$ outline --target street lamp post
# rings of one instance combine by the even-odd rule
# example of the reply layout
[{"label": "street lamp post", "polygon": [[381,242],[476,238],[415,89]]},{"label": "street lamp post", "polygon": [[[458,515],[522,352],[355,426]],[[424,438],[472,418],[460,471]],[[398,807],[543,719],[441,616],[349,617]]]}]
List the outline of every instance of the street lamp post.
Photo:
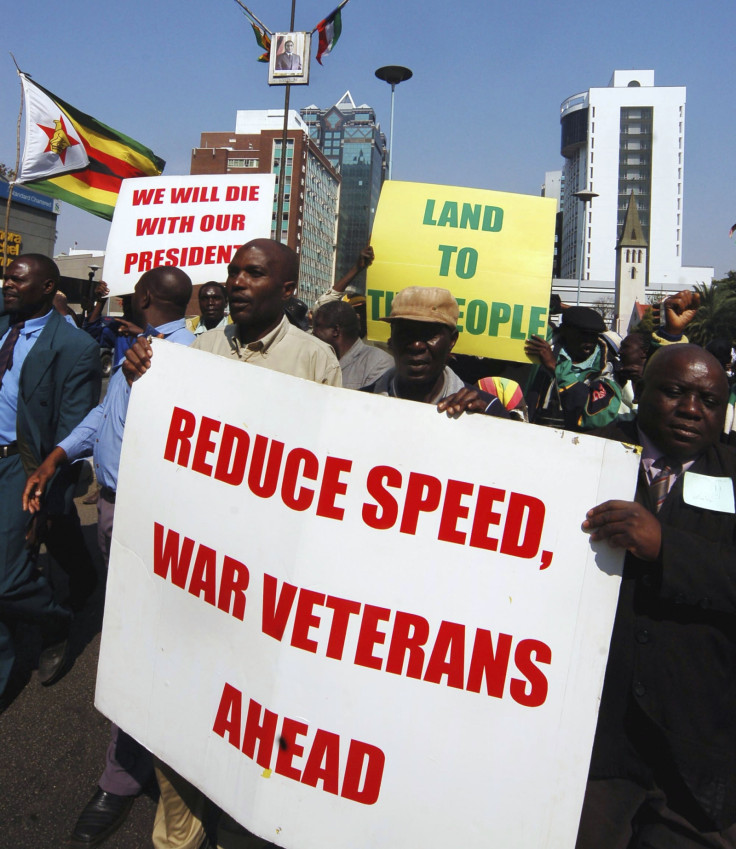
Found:
[{"label": "street lamp post", "polygon": [[396,85],[411,78],[414,74],[410,69],[402,66],[385,66],[375,70],[375,76],[391,85],[391,100],[390,123],[389,146],[389,166],[388,179],[390,180],[392,176],[393,150],[394,99]]},{"label": "street lamp post", "polygon": [[587,224],[587,205],[592,202],[592,199],[599,196],[598,194],[589,189],[584,189],[573,193],[573,196],[579,199],[583,204],[583,223],[581,240],[580,245],[580,260],[578,266],[578,271],[576,305],[580,305],[581,287],[581,283],[584,267],[585,239],[585,235]]},{"label": "street lamp post", "polygon": [[[288,118],[290,99],[290,84],[286,83],[285,87],[284,114],[281,145],[281,153],[279,173],[279,187],[277,199],[277,211],[275,240],[281,242],[282,240],[282,220],[284,201],[286,168],[286,164],[288,145]],[[289,32],[293,32],[295,20],[295,10],[296,0],[292,0],[291,7],[290,28]],[[283,242],[288,244],[288,228],[287,231],[287,237]]]},{"label": "street lamp post", "polygon": [[[88,280],[87,294],[90,301],[94,302],[95,298],[94,299],[95,282],[94,280],[96,273],[101,267],[97,265],[89,265]],[[82,310],[85,318],[88,312],[87,310]]]}]

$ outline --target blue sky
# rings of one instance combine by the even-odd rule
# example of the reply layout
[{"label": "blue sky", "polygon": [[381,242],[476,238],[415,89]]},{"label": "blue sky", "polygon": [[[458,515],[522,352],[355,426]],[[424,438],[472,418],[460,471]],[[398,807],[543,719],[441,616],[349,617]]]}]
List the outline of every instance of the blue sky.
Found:
[{"label": "blue sky", "polygon": [[[429,0],[351,0],[344,9],[342,39],[322,67],[313,62],[310,86],[292,87],[291,107],[330,106],[349,90],[357,104],[371,104],[388,134],[391,88],[374,77],[374,69],[386,64],[403,64],[414,70],[414,78],[396,89],[393,178],[538,194],[545,171],[559,169],[559,104],[568,96],[592,86],[606,86],[615,68],[654,69],[657,85],[687,86],[683,264],[715,266],[717,277],[736,267],[736,236],[729,241],[728,230],[736,220],[736,112],[731,91],[736,65],[733,50],[734,7],[730,0],[707,0],[697,5],[679,0],[642,0],[635,4],[523,1],[508,5],[469,0],[451,5]],[[166,174],[188,174],[191,149],[198,146],[201,132],[233,130],[236,109],[283,107],[283,89],[267,86],[267,66],[255,61],[259,51],[246,19],[233,0],[131,0],[123,5],[71,0],[59,7],[42,0],[24,0],[15,32],[26,36],[8,40],[20,67],[51,91],[86,112],[146,144],[167,161]],[[10,56],[5,56],[0,91],[0,160],[14,164],[19,87]],[[56,251],[66,250],[75,240],[84,248],[105,248],[108,225],[95,217],[63,205]],[[250,0],[249,7],[272,30],[289,30],[290,0]],[[333,9],[338,0],[297,0],[295,29],[310,30]]]}]

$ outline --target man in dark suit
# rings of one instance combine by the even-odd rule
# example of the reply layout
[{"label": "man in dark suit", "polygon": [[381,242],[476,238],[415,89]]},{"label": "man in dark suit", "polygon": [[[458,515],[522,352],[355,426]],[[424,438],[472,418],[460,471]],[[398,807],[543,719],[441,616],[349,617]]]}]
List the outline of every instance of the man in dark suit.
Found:
[{"label": "man in dark suit", "polygon": [[736,536],[734,501],[736,453],[718,443],[728,396],[726,375],[715,358],[695,345],[681,344],[662,348],[650,359],[639,386],[638,416],[634,422],[601,434],[642,445],[642,457],[635,502],[609,501],[590,510],[583,525],[595,542],[601,540],[627,551],[577,846],[581,849],[736,847]]},{"label": "man in dark suit", "polygon": [[[99,399],[101,377],[98,345],[87,335],[70,326],[52,306],[59,279],[58,267],[46,256],[30,254],[16,258],[5,270],[3,288],[3,313],[0,317],[0,706],[14,660],[12,628],[19,619],[39,622],[44,633],[44,649],[39,660],[39,681],[49,686],[63,674],[70,613],[54,600],[50,587],[35,566],[35,546],[26,541],[30,525],[21,500],[26,478],[40,463],[50,450],[75,427]],[[63,513],[72,499],[72,479],[59,474],[50,486],[45,502],[46,514]]]},{"label": "man in dark suit", "polygon": [[293,71],[302,71],[301,57],[293,52],[294,42],[289,38],[284,45],[284,52],[277,55],[275,63],[275,70],[280,71],[290,70]]}]

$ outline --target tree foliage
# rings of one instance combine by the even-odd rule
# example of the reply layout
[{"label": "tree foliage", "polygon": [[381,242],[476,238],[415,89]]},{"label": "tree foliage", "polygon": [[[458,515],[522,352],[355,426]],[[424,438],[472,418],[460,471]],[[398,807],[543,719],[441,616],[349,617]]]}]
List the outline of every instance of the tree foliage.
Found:
[{"label": "tree foliage", "polygon": [[703,346],[717,338],[726,338],[732,341],[736,340],[736,272],[730,270],[726,277],[720,280],[714,280],[710,287],[703,284],[696,284],[695,289],[700,296],[700,306],[693,320],[686,331],[689,340]]},{"label": "tree foliage", "polygon": [[645,310],[642,319],[632,328],[632,332],[636,332],[651,335],[655,329],[655,325],[653,309],[652,305],[648,305]]}]

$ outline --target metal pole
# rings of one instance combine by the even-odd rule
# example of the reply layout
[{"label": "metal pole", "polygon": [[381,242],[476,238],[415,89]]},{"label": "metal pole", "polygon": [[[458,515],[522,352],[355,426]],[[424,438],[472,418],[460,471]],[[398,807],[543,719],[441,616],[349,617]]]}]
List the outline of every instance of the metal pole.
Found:
[{"label": "metal pole", "polygon": [[391,85],[391,102],[390,117],[389,140],[389,150],[388,179],[392,179],[393,153],[393,136],[394,114],[395,90],[396,85],[411,78],[413,74],[411,70],[402,66],[385,66],[375,71],[375,76]]},{"label": "metal pole", "polygon": [[[20,106],[16,130],[16,152],[15,175],[13,181],[10,181],[5,214],[4,228],[2,234],[3,268],[8,265],[8,254],[7,250],[8,244],[9,224],[11,207],[14,188],[14,182],[17,178],[20,164],[20,129],[24,105],[24,92],[22,81],[19,80],[21,88]],[[20,76],[20,70],[16,63],[16,67]]]},{"label": "metal pole", "polygon": [[[284,115],[281,145],[281,153],[279,173],[279,185],[276,220],[276,230],[275,237],[276,241],[282,241],[281,233],[282,231],[282,221],[286,172],[287,144],[288,117],[290,98],[290,84],[287,83],[285,87]],[[289,33],[294,31],[296,0],[292,0],[291,8],[290,27]],[[288,227],[286,241],[288,244]],[[293,161],[292,163],[292,174],[293,172]]]},{"label": "metal pole", "polygon": [[583,206],[583,218],[582,235],[580,249],[580,258],[578,272],[576,304],[578,306],[580,305],[581,289],[581,282],[584,269],[585,236],[586,220],[586,209],[587,205],[585,200],[582,200]]},{"label": "metal pole", "polygon": [[585,235],[587,224],[587,205],[592,202],[592,198],[600,196],[589,188],[571,193],[575,197],[583,203],[583,222],[581,238],[579,269],[577,284],[577,290],[576,305],[580,305],[581,286],[581,282],[584,271]]},{"label": "metal pole", "polygon": [[[279,186],[277,207],[276,228],[276,232],[275,237],[276,241],[282,241],[281,233],[282,231],[282,218],[283,210],[286,173],[287,140],[288,120],[288,115],[290,99],[290,84],[286,84],[285,89],[284,116],[281,145],[281,153],[279,173]],[[286,241],[288,242],[288,227]],[[293,162],[292,164],[292,173],[293,171]]]},{"label": "metal pole", "polygon": [[392,180],[393,149],[393,138],[394,116],[395,85],[396,84],[391,83],[391,98],[390,121],[389,157],[389,168],[388,179]]}]

